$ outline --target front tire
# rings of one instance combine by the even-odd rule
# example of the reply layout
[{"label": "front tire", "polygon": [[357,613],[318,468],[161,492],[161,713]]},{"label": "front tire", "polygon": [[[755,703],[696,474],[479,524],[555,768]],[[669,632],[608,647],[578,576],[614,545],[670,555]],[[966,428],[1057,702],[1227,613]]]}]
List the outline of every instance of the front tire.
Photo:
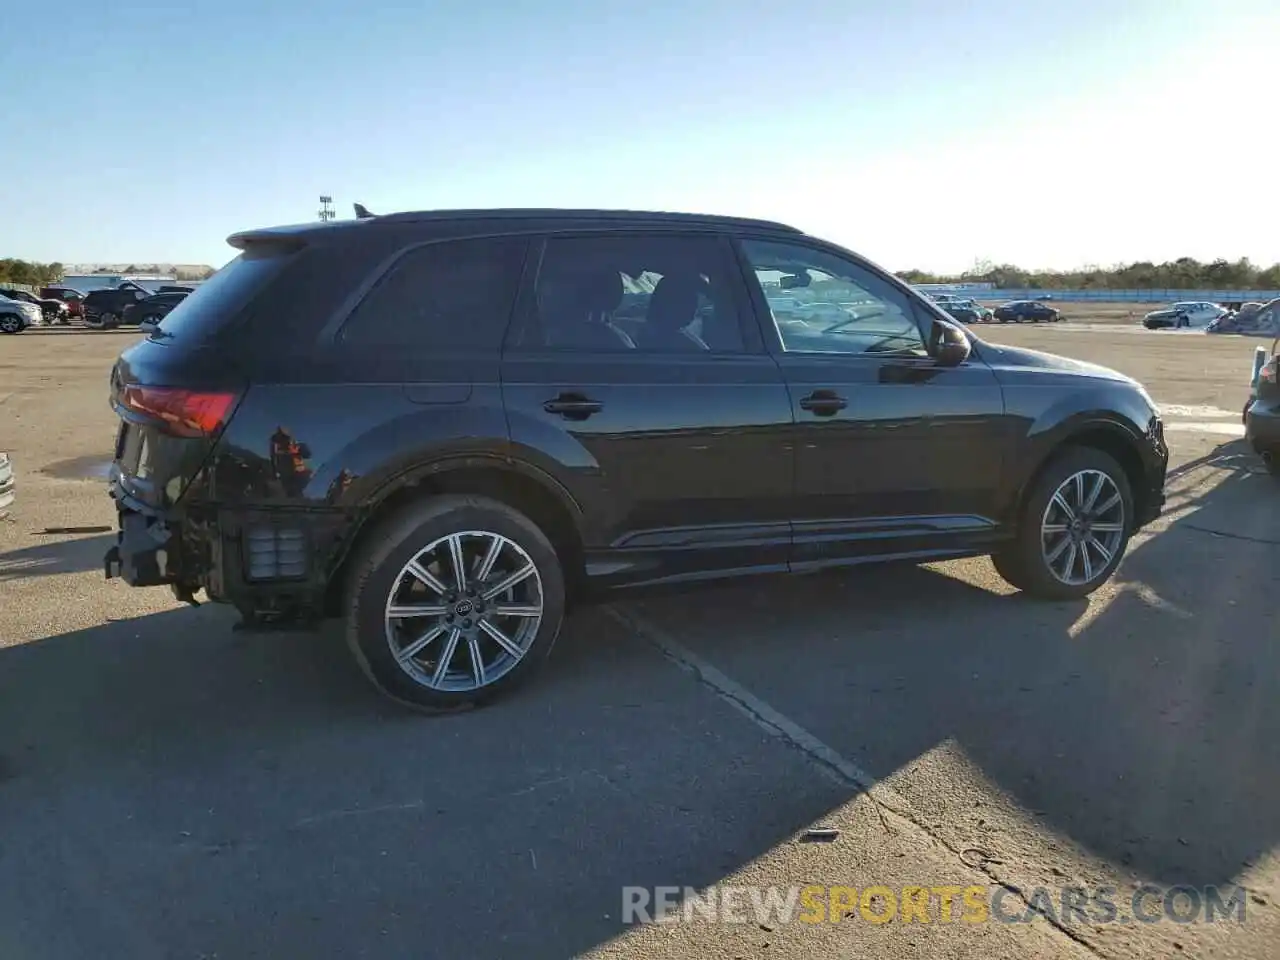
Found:
[{"label": "front tire", "polygon": [[534,522],[510,506],[486,497],[450,495],[423,500],[393,515],[372,532],[353,560],[346,601],[346,641],[361,670],[381,693],[405,707],[429,713],[454,712],[480,706],[515,689],[546,660],[561,629],[565,606],[564,574],[554,546]]},{"label": "front tire", "polygon": [[998,573],[1012,585],[1035,597],[1056,600],[1079,599],[1093,592],[1112,575],[1122,558],[1132,530],[1133,502],[1129,480],[1114,458],[1095,448],[1078,447],[1067,449],[1052,460],[1036,480],[1018,518],[1015,539],[991,557]]}]

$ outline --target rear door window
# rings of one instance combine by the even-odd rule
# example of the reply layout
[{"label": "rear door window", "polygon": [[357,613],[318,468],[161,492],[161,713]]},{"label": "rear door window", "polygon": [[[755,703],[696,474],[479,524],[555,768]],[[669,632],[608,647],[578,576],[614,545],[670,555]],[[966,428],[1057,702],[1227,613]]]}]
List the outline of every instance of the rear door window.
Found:
[{"label": "rear door window", "polygon": [[745,348],[736,294],[737,275],[730,250],[720,238],[702,235],[620,234],[603,237],[553,237],[547,241],[538,272],[531,313],[515,345],[525,350],[679,353],[742,353]]}]

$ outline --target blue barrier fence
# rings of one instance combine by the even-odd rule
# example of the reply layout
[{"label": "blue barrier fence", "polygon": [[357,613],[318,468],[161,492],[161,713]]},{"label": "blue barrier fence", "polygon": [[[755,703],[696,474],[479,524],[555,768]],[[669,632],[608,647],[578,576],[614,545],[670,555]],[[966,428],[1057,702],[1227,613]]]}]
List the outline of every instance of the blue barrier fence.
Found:
[{"label": "blue barrier fence", "polygon": [[1265,303],[1280,297],[1280,290],[1218,290],[1150,289],[1112,290],[1096,289],[1067,290],[1019,289],[984,289],[965,294],[981,300],[1005,300],[1034,299],[1048,295],[1052,300],[1074,302],[1085,301],[1106,302],[1165,303],[1185,301],[1206,301],[1218,303],[1255,301]]}]

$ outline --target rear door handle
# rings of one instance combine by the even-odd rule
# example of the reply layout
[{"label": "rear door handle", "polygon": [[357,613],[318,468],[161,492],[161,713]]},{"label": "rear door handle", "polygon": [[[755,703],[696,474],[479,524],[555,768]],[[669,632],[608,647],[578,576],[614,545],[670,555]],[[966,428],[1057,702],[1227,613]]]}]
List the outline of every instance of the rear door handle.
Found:
[{"label": "rear door handle", "polygon": [[543,406],[548,413],[558,414],[570,420],[584,420],[593,414],[600,412],[603,408],[602,402],[594,400],[580,394],[563,393],[554,399],[546,401]]},{"label": "rear door handle", "polygon": [[801,408],[820,416],[830,416],[847,407],[847,400],[837,394],[832,390],[823,389],[814,391],[800,401]]}]

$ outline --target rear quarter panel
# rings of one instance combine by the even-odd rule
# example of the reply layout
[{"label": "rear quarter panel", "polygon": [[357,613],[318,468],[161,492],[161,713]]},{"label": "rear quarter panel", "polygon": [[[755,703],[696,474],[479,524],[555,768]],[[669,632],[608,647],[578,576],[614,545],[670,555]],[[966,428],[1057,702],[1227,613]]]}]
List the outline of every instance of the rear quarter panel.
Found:
[{"label": "rear quarter panel", "polygon": [[507,428],[498,385],[470,385],[465,402],[424,404],[411,400],[409,390],[401,384],[269,384],[252,386],[212,456],[204,495],[223,503],[263,506],[280,505],[298,508],[350,509],[376,497],[390,484],[428,463],[454,457],[507,455]]}]

